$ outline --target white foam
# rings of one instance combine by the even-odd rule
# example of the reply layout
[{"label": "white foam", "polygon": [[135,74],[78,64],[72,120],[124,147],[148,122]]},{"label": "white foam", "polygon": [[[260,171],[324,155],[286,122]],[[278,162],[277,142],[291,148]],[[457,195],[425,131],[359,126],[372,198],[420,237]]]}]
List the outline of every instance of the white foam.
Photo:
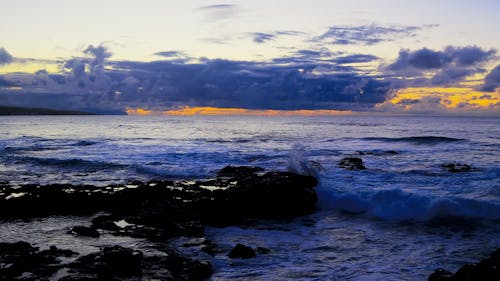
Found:
[{"label": "white foam", "polygon": [[309,175],[316,176],[317,172],[313,167],[317,165],[312,165],[312,162],[307,159],[305,147],[301,144],[295,143],[292,148],[288,154],[287,163],[287,169],[292,172],[303,175]]}]

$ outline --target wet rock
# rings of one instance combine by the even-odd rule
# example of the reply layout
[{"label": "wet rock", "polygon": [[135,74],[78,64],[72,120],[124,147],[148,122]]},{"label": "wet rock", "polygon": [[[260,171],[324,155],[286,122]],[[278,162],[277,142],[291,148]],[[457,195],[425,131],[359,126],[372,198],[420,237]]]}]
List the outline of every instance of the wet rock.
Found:
[{"label": "wet rock", "polygon": [[96,277],[103,278],[128,277],[141,275],[142,271],[142,262],[143,256],[142,252],[118,246],[104,247],[101,252],[95,253],[80,257],[73,263],[69,266],[81,274],[95,274]]},{"label": "wet rock", "polygon": [[263,247],[257,247],[256,250],[257,253],[262,254],[267,254],[271,252],[271,250],[267,248]]},{"label": "wet rock", "polygon": [[457,163],[448,163],[442,165],[442,168],[448,171],[453,173],[457,173],[468,172],[472,170],[472,168],[470,165]]},{"label": "wet rock", "polygon": [[427,280],[430,281],[441,281],[454,280],[452,279],[453,273],[445,270],[443,269],[437,269],[430,275],[429,276]]},{"label": "wet rock", "polygon": [[[138,224],[164,229],[173,236],[182,235],[200,235],[204,228],[188,222],[199,221],[222,225],[232,224],[248,218],[260,218],[265,219],[288,218],[311,213],[315,210],[315,204],[318,199],[314,189],[318,182],[314,177],[285,172],[264,172],[262,168],[254,167],[238,167],[230,166],[221,170],[220,174],[216,179],[201,181],[181,181],[177,182],[165,181],[158,181],[146,183],[134,182],[133,187],[119,186],[98,187],[94,186],[75,186],[66,184],[41,186],[28,185],[20,187],[14,191],[5,192],[0,198],[0,218],[24,218],[54,215],[77,215],[101,212],[106,212],[112,214],[93,218],[92,223],[94,228],[112,231],[121,230],[114,222],[123,219],[133,224]],[[12,192],[18,197],[12,197]]]},{"label": "wet rock", "polygon": [[108,215],[101,215],[96,217],[91,220],[92,226],[92,227],[100,229],[113,231],[121,229],[117,226],[115,222],[116,221],[120,220],[122,218],[117,218],[116,216]]},{"label": "wet rock", "polygon": [[253,175],[253,174],[264,171],[264,169],[260,167],[248,166],[226,166],[217,173],[218,177],[224,177],[239,178]]},{"label": "wet rock", "polygon": [[452,273],[442,269],[438,269],[428,277],[428,281],[474,281],[478,280],[485,281],[496,281],[500,280],[500,248],[495,251],[487,258],[482,260],[476,264],[468,264],[461,267],[456,273]]},{"label": "wet rock", "polygon": [[62,267],[59,257],[69,257],[77,254],[68,250],[61,250],[56,248],[55,246],[51,246],[50,249],[41,251],[36,247],[32,247],[29,243],[20,241],[22,242],[10,243],[0,243],[0,280],[11,280],[18,279],[21,275],[25,279],[39,280],[47,279],[58,270]]},{"label": "wet rock", "polygon": [[190,281],[205,280],[211,276],[212,272],[212,267],[210,262],[197,260],[181,256],[175,250],[169,249],[164,249],[167,255],[163,256],[148,256],[143,259],[143,280],[169,280]]},{"label": "wet rock", "polygon": [[21,255],[25,255],[30,254],[37,251],[38,249],[37,247],[33,247],[28,243],[23,241],[19,241],[19,242],[12,243],[0,242],[0,255],[3,257],[7,257]]},{"label": "wet rock", "polygon": [[238,243],[230,252],[228,255],[229,258],[236,258],[247,259],[252,258],[256,256],[255,250],[248,246]]},{"label": "wet rock", "polygon": [[362,159],[354,157],[348,157],[341,159],[338,164],[339,167],[350,170],[363,170],[367,168],[363,165],[363,163]]},{"label": "wet rock", "polygon": [[210,239],[207,239],[203,237],[204,238],[194,238],[190,240],[183,244],[181,245],[184,247],[192,247],[197,248],[201,251],[213,256],[217,253],[222,251],[217,247],[217,245],[213,243]]},{"label": "wet rock", "polygon": [[50,255],[60,257],[72,257],[77,255],[77,253],[70,250],[60,249],[59,249],[55,246],[50,246],[49,249],[41,251],[40,252],[41,254],[46,255]]},{"label": "wet rock", "polygon": [[400,154],[396,151],[392,150],[385,151],[381,150],[374,150],[372,151],[357,151],[356,153],[359,155],[365,155],[380,156],[384,156],[395,155]]},{"label": "wet rock", "polygon": [[[25,219],[55,215],[91,215],[104,212],[108,215],[99,215],[92,219],[92,227],[76,226],[70,231],[77,235],[98,237],[98,230],[113,234],[144,238],[153,241],[163,242],[173,237],[202,237],[206,225],[224,226],[256,219],[287,219],[315,212],[318,198],[315,189],[317,178],[286,172],[265,172],[262,168],[229,166],[221,170],[215,179],[192,181],[167,181],[133,182],[127,185],[98,186],[59,184],[41,186],[27,185],[11,189],[5,186],[0,197],[0,219]],[[55,248],[41,251],[27,243],[21,242],[14,245],[0,243],[0,280],[11,280],[29,271],[37,280],[49,279],[54,272],[63,268],[68,273],[59,280],[203,280],[210,277],[212,271],[210,262],[195,260],[181,256],[172,249],[163,250],[167,256],[143,256],[142,252],[117,246],[103,248],[100,252],[80,257],[69,265],[61,265],[59,257],[70,257],[76,253]],[[229,253],[229,257],[248,258],[255,256],[255,249],[239,244]],[[198,250],[213,255],[221,251],[209,239],[196,246]],[[267,253],[269,249],[261,248],[258,253]]]},{"label": "wet rock", "polygon": [[79,236],[84,236],[89,237],[96,238],[100,237],[100,233],[96,229],[92,227],[80,226],[74,226],[70,231],[70,233]]}]

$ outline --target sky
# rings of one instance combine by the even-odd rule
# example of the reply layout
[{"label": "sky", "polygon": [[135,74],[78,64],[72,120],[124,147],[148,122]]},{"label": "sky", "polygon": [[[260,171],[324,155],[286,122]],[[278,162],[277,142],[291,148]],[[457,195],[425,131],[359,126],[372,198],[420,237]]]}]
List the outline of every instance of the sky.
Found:
[{"label": "sky", "polygon": [[497,27],[500,1],[490,0],[423,0],[419,1],[373,0],[203,1],[130,0],[84,1],[56,0],[3,0],[0,4],[4,12],[0,18],[0,105],[7,105],[79,110],[103,113],[199,115],[230,114],[271,115],[406,114],[464,115],[500,116],[500,31]]}]

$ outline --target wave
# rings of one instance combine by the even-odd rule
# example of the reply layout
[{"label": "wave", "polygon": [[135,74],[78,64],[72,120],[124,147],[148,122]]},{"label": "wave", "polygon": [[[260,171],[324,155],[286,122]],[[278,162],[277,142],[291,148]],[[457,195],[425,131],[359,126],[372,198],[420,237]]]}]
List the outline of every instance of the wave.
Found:
[{"label": "wave", "polygon": [[[210,139],[202,138],[196,140],[199,141],[210,143],[264,143],[273,140],[273,138],[271,137],[264,136],[260,136],[258,137],[238,138],[230,138],[224,139],[220,138]],[[276,140],[279,141],[279,139]]]},{"label": "wave", "polygon": [[49,158],[24,157],[23,157],[19,161],[24,162],[31,163],[43,166],[48,166],[65,168],[88,169],[92,168],[93,169],[108,169],[125,168],[126,165],[116,163],[108,162],[87,160],[76,158],[65,159]]},{"label": "wave", "polygon": [[404,142],[418,144],[435,144],[442,143],[459,142],[466,141],[466,139],[456,138],[437,136],[414,136],[410,137],[401,137],[397,138],[379,137],[373,137],[361,138],[364,140],[373,141],[396,142]]},{"label": "wave", "polygon": [[364,214],[370,217],[391,221],[428,221],[445,218],[487,219],[496,220],[500,220],[500,203],[496,202],[478,200],[454,197],[440,197],[429,195],[415,194],[396,189],[372,191],[352,192],[336,192],[319,186],[318,191],[320,198],[320,206],[324,209],[334,209],[350,213],[359,214]]}]

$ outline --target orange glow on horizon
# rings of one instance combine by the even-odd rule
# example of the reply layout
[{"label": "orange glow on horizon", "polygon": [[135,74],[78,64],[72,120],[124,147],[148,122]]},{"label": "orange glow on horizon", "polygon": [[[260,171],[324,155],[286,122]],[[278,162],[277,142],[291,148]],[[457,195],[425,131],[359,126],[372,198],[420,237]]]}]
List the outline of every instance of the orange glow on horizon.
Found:
[{"label": "orange glow on horizon", "polygon": [[350,115],[354,113],[349,110],[344,111],[338,110],[259,110],[239,108],[229,108],[207,107],[190,107],[186,106],[181,108],[162,111],[148,110],[141,108],[127,108],[126,111],[128,115],[158,115],[181,116],[193,116],[197,115],[204,116],[215,116],[220,115],[231,116],[235,116],[239,115],[244,116],[329,116]]},{"label": "orange glow on horizon", "polygon": [[[387,106],[387,105],[399,108],[406,111],[410,111],[414,109],[427,100],[434,98],[439,99],[437,103],[442,109],[452,111],[483,110],[496,110],[500,105],[500,92],[491,92],[489,93],[477,91],[471,88],[465,88],[451,87],[447,88],[441,87],[422,87],[420,88],[408,88],[397,91],[392,98],[381,104],[377,105],[379,107]],[[414,101],[412,102],[405,102],[406,101]]]}]

